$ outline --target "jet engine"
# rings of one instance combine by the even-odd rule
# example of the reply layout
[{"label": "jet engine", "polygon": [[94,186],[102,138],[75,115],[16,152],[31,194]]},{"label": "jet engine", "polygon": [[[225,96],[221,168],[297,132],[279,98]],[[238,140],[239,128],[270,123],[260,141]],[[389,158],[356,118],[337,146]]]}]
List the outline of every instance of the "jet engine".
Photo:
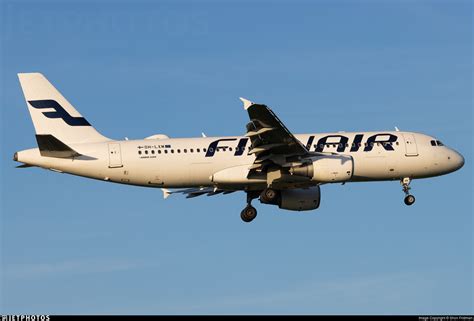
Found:
[{"label": "jet engine", "polygon": [[320,204],[320,186],[315,186],[305,189],[291,189],[278,191],[278,196],[274,200],[270,202],[264,201],[266,199],[264,197],[260,197],[260,201],[263,203],[277,205],[282,209],[290,210],[295,211],[302,211],[313,210],[318,208]]},{"label": "jet engine", "polygon": [[327,155],[323,156],[312,157],[307,164],[300,166],[290,168],[290,174],[299,176],[308,177],[313,181],[323,183],[345,182],[351,179],[353,174],[354,164],[353,158],[351,156],[341,155]]}]

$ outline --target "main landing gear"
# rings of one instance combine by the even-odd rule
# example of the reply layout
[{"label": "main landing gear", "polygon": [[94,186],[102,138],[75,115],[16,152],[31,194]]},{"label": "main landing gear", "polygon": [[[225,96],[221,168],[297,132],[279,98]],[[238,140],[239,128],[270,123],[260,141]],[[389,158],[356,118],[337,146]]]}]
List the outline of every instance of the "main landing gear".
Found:
[{"label": "main landing gear", "polygon": [[411,179],[407,177],[408,178],[404,178],[400,181],[403,188],[403,190],[406,196],[404,200],[404,203],[409,206],[415,203],[415,197],[409,193],[410,188],[409,185],[411,181]]},{"label": "main landing gear", "polygon": [[260,197],[261,202],[265,203],[266,204],[275,204],[279,195],[277,191],[271,188],[266,188],[261,192]]},{"label": "main landing gear", "polygon": [[252,199],[260,198],[260,201],[265,204],[277,204],[280,195],[279,191],[275,190],[271,188],[267,188],[262,191],[247,191],[247,206],[242,210],[241,215],[241,219],[245,222],[250,222],[255,219],[257,215],[257,211],[251,204]]},{"label": "main landing gear", "polygon": [[257,193],[253,191],[248,191],[247,194],[247,206],[242,210],[241,214],[241,218],[244,222],[248,223],[252,221],[256,218],[257,214],[257,210],[251,205],[251,201],[256,198],[258,197],[259,193]]}]

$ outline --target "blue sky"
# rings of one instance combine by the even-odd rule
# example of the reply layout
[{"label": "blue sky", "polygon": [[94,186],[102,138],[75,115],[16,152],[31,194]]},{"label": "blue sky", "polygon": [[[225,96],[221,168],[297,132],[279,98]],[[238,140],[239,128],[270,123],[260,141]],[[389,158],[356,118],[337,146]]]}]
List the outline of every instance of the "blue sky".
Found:
[{"label": "blue sky", "polygon": [[[473,120],[472,3],[468,1],[392,1],[267,1],[177,2],[104,1],[85,2],[3,1],[1,5],[1,277],[0,313],[247,314],[473,314],[473,231],[472,177]],[[11,157],[15,151],[35,147],[34,132],[15,73],[42,71],[94,126],[108,137],[137,139],[161,132],[172,137],[199,136],[202,131],[209,135],[236,135],[244,133],[247,116],[238,99],[239,95],[269,105],[294,133],[399,129],[429,133],[462,153],[467,161],[463,169],[450,175],[412,182],[417,203],[409,208],[404,205],[399,182],[367,183],[323,186],[321,209],[304,213],[292,213],[256,203],[260,214],[252,224],[241,223],[239,214],[245,203],[244,194],[188,199],[173,196],[164,201],[160,190],[118,185],[35,169],[16,169]]]}]

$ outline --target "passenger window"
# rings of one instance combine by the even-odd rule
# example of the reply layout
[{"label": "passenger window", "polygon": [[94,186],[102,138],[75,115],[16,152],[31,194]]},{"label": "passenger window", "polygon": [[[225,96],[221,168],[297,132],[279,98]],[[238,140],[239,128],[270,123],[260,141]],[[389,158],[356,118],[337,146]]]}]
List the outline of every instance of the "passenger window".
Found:
[{"label": "passenger window", "polygon": [[444,146],[444,144],[440,141],[438,140],[436,141],[438,146]]},{"label": "passenger window", "polygon": [[396,143],[397,147],[399,144],[398,140]]},{"label": "passenger window", "polygon": [[159,153],[157,154],[161,154],[161,150],[156,151]]},{"label": "passenger window", "polygon": [[151,150],[151,154],[155,154],[155,151],[153,150]]},{"label": "passenger window", "polygon": [[180,153],[181,152],[180,149],[177,149],[177,153]]},{"label": "passenger window", "polygon": [[145,150],[145,154],[148,154],[148,150]]},{"label": "passenger window", "polygon": [[174,153],[174,149],[171,149],[171,153]]},{"label": "passenger window", "polygon": [[196,151],[199,153],[200,151],[200,149],[198,147]]},{"label": "passenger window", "polygon": [[138,151],[138,154],[141,155],[143,153],[140,151]]},{"label": "passenger window", "polygon": [[183,152],[186,153],[187,153],[187,149],[184,149]]},{"label": "passenger window", "polygon": [[165,148],[164,153],[167,154],[168,152],[167,148],[166,150]]},{"label": "passenger window", "polygon": [[[203,152],[206,152],[206,148],[203,148]],[[211,151],[212,153],[212,149],[211,147]]]},{"label": "passenger window", "polygon": [[232,147],[229,147],[229,151],[232,151]]},{"label": "passenger window", "polygon": [[193,149],[191,147],[190,152],[193,153]]}]

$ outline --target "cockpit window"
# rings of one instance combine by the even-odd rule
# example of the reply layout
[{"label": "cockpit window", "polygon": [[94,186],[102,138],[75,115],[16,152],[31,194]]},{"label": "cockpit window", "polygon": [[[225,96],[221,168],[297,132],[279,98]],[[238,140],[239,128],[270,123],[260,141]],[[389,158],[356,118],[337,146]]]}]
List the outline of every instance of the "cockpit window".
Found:
[{"label": "cockpit window", "polygon": [[437,146],[435,140],[431,140],[431,145],[433,146]]},{"label": "cockpit window", "polygon": [[444,146],[444,144],[440,141],[438,140],[436,141],[438,146]]}]

